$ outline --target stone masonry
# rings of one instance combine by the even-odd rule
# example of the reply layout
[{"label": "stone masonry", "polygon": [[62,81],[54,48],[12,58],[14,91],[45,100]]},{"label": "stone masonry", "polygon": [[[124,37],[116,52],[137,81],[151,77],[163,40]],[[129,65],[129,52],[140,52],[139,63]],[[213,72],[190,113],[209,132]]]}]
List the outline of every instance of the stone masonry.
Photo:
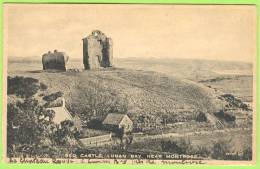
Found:
[{"label": "stone masonry", "polygon": [[101,68],[112,67],[113,63],[113,55],[112,46],[113,48],[112,39],[108,37],[107,38],[105,34],[98,30],[95,30],[87,37],[83,39],[83,60],[84,68],[87,69],[97,69]]}]

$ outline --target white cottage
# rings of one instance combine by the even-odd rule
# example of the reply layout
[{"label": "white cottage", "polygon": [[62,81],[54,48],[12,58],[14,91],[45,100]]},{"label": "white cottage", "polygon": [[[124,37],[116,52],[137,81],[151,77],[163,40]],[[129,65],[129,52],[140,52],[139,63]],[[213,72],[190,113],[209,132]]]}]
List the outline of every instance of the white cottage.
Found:
[{"label": "white cottage", "polygon": [[47,110],[51,110],[55,112],[55,114],[53,120],[54,123],[58,124],[63,121],[66,120],[72,120],[73,122],[73,118],[70,113],[65,106],[65,100],[63,97],[62,102],[62,106],[53,107],[49,108],[47,108]]}]

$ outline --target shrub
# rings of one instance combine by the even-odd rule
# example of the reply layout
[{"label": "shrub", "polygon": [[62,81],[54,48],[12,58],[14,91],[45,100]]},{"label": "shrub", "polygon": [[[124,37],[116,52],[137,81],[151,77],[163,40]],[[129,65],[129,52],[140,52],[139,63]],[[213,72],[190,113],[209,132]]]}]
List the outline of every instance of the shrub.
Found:
[{"label": "shrub", "polygon": [[88,128],[97,129],[102,129],[103,125],[102,127],[102,119],[96,118],[94,118],[89,121],[87,123]]},{"label": "shrub", "polygon": [[8,88],[7,90],[7,94],[9,95],[13,94],[19,97],[26,98],[28,98],[36,94],[40,87],[38,83],[38,80],[33,78],[20,76],[16,76],[13,78],[9,76],[8,75],[7,84]]},{"label": "shrub", "polygon": [[161,147],[162,151],[174,153],[181,154],[187,154],[188,150],[191,148],[191,144],[190,140],[182,139],[175,141],[169,141],[171,140],[167,141],[161,141]]},{"label": "shrub", "polygon": [[245,149],[243,151],[243,160],[252,160],[252,147],[249,147]]},{"label": "shrub", "polygon": [[223,110],[221,110],[213,114],[215,115],[215,116],[221,119],[226,121],[227,122],[232,122],[236,120],[235,116],[229,113],[227,113]]},{"label": "shrub", "polygon": [[61,99],[57,99],[51,102],[50,100],[50,102],[46,102],[44,105],[44,107],[48,108],[49,107],[59,107],[63,105],[63,101]]},{"label": "shrub", "polygon": [[195,152],[193,153],[196,154],[197,154],[203,157],[209,157],[211,153],[211,151],[209,150],[210,149],[204,146],[198,146]]},{"label": "shrub", "polygon": [[43,97],[43,101],[44,100],[48,102],[51,102],[56,100],[58,98],[63,96],[63,93],[59,91],[60,92],[56,92],[49,95]]},{"label": "shrub", "polygon": [[200,112],[196,114],[195,120],[199,122],[206,122],[207,121],[207,117],[206,116],[203,112]]},{"label": "shrub", "polygon": [[[50,129],[53,124],[52,120],[54,116],[53,112],[49,112],[39,105],[37,100],[29,98],[24,100],[23,102],[17,102],[16,104],[12,103],[8,103],[7,108],[7,145],[9,150],[8,153],[10,154],[12,150],[15,151],[13,148],[18,146],[23,147],[30,147],[29,154],[40,145],[42,145],[43,140],[46,140],[51,132]],[[24,148],[20,149],[24,152]],[[16,153],[18,152],[14,152],[14,154]]]},{"label": "shrub", "polygon": [[214,143],[211,156],[213,159],[222,160],[226,159],[227,156],[225,155],[227,154],[229,150],[229,146],[228,141],[222,140],[220,141],[219,141],[215,143]]},{"label": "shrub", "polygon": [[46,90],[48,88],[47,85],[46,85],[42,83],[40,83],[40,89],[42,90]]},{"label": "shrub", "polygon": [[221,99],[223,99],[228,102],[231,107],[235,107],[240,108],[247,111],[250,110],[251,110],[248,106],[248,105],[242,102],[242,101],[231,94],[223,94],[225,95],[221,95],[220,98]]}]

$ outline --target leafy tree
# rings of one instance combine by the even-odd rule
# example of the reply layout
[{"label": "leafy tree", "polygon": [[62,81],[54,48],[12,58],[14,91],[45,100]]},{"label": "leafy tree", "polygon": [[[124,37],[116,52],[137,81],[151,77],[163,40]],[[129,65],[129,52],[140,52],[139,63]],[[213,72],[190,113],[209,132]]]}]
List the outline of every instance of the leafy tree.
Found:
[{"label": "leafy tree", "polygon": [[38,83],[38,80],[33,78],[20,76],[16,76],[12,78],[13,77],[8,76],[7,80],[8,86],[7,93],[8,95],[13,94],[19,97],[26,98],[28,98],[36,94],[40,87]]},{"label": "leafy tree", "polygon": [[[41,106],[38,102],[34,97],[40,88],[42,91],[47,89],[46,85],[42,83],[39,84],[37,79],[30,78],[17,76],[13,78],[8,76],[8,95],[15,95],[19,97],[13,102],[9,102],[7,106],[7,153],[9,157],[17,155],[21,153],[31,156],[39,155],[43,156],[48,157],[55,155],[60,157],[63,154],[71,150],[64,148],[57,147],[60,145],[72,145],[75,140],[74,138],[79,138],[79,131],[73,129],[73,121],[64,121],[60,124],[54,124],[53,120],[55,113],[54,111],[45,109],[45,107]],[[51,96],[51,100],[57,96],[60,96],[60,91]]]},{"label": "leafy tree", "polygon": [[34,99],[25,99],[24,102],[17,102],[16,104],[8,103],[7,108],[7,145],[10,151],[15,151],[14,147],[23,145],[32,147],[34,149],[40,146],[44,140],[48,137],[51,127],[53,124],[52,120],[54,116],[54,112],[47,111],[42,107],[38,105],[38,101]]},{"label": "leafy tree", "polygon": [[63,96],[63,93],[59,91],[54,93],[53,93],[47,96],[45,96],[44,95],[43,100],[50,102],[54,101],[58,98]]},{"label": "leafy tree", "polygon": [[78,130],[75,129],[73,121],[69,120],[65,120],[58,124],[57,123],[55,130],[52,134],[51,137],[55,144],[59,146],[69,146],[74,144],[69,141],[72,141],[74,139],[78,139],[80,134]]}]

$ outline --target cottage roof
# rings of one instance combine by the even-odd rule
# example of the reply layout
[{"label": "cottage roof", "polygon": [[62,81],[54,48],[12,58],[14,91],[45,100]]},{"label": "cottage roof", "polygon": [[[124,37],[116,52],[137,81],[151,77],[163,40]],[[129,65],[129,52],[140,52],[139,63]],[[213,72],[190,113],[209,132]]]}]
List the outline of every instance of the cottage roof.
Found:
[{"label": "cottage roof", "polygon": [[118,125],[119,125],[122,120],[125,116],[126,116],[128,115],[124,114],[110,113],[106,116],[106,117],[103,122],[103,124]]}]

